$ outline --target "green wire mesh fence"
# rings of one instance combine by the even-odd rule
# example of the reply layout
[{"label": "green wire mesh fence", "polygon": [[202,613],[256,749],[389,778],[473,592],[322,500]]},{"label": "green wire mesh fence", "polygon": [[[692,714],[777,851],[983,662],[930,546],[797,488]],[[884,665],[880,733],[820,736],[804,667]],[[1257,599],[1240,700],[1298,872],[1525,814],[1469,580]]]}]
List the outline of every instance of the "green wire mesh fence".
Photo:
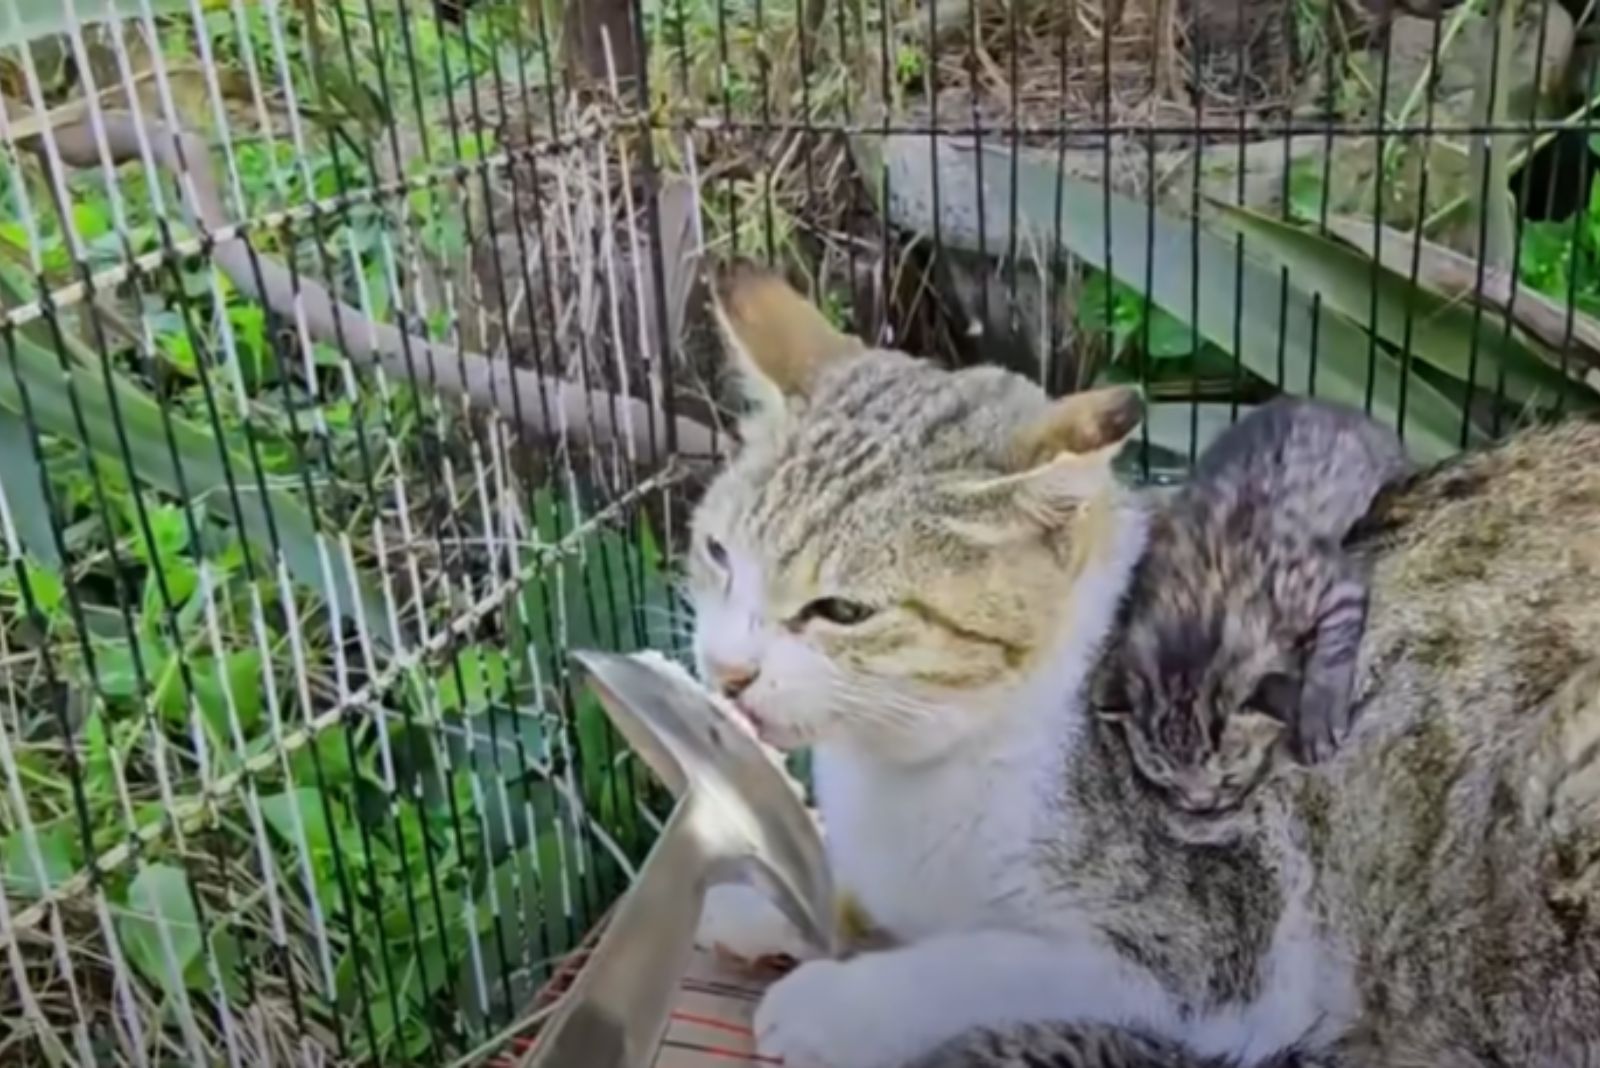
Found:
[{"label": "green wire mesh fence", "polygon": [[1477,0],[1425,11],[1372,11],[1342,0],[581,0],[0,0],[0,966],[0,1057],[36,1064],[457,1063],[483,1057],[527,1016],[550,973],[626,886],[669,804],[570,675],[571,647],[684,649],[691,621],[675,595],[674,547],[734,410],[705,303],[703,264],[736,253],[777,261],[851,331],[953,365],[994,360],[1057,391],[1138,380],[1153,403],[1129,476],[1175,478],[1222,427],[1276,391],[1322,394],[1367,407],[1431,460],[1530,420],[1595,408],[1600,339],[1591,113],[1597,97],[1588,5]]}]

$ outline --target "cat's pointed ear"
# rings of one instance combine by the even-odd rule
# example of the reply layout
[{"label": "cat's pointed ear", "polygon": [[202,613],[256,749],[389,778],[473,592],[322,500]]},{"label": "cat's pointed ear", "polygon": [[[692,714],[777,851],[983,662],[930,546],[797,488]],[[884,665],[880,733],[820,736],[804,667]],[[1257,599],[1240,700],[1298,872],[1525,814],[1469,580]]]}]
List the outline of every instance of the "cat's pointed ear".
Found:
[{"label": "cat's pointed ear", "polygon": [[713,308],[727,347],[735,363],[747,397],[763,415],[781,413],[791,401],[807,399],[824,368],[866,351],[859,338],[837,331],[818,308],[788,285],[778,273],[747,260],[737,259],[716,268],[713,280]]},{"label": "cat's pointed ear", "polygon": [[1039,527],[1058,528],[1077,517],[1083,504],[1100,496],[1115,484],[1110,464],[1138,425],[1143,413],[1142,396],[1136,388],[1117,386],[1071,394],[1054,401],[1013,431],[1001,461],[1008,473],[975,481],[963,481],[950,488],[956,497],[993,506],[1005,505],[1004,515],[1026,517],[1027,523],[996,523],[987,517],[981,522],[959,514],[945,522],[964,536],[990,545],[1033,536]]},{"label": "cat's pointed ear", "polygon": [[984,489],[1008,493],[1021,510],[1043,525],[1053,526],[1072,518],[1083,503],[1107,491],[1115,483],[1110,464],[1138,426],[1143,414],[1142,394],[1134,387],[1116,386],[1071,394],[1054,401],[1012,433],[1004,461],[1011,473],[993,481]]},{"label": "cat's pointed ear", "polygon": [[1015,470],[1025,471],[1066,456],[1085,458],[1113,456],[1137,428],[1143,416],[1143,399],[1138,389],[1131,386],[1115,386],[1074,393],[1053,401],[1041,412],[1014,432],[1010,445],[1011,461]]},{"label": "cat's pointed ear", "polygon": [[1139,425],[1143,415],[1142,394],[1131,386],[1115,386],[1070,394],[1050,403],[1041,413],[1017,429],[1010,442],[1008,462],[1017,473],[1018,500],[1025,510],[1047,524],[1074,514],[1082,503],[1099,495],[1115,484],[1110,464]]}]

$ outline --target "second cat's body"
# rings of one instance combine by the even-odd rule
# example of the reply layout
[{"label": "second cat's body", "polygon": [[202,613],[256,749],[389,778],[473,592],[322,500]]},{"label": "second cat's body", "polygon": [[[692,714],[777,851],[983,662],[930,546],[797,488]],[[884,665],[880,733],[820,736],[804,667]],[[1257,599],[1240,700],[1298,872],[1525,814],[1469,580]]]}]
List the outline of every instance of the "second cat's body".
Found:
[{"label": "second cat's body", "polygon": [[1106,1024],[1035,1023],[1001,1030],[982,1029],[952,1040],[907,1068],[1320,1068],[1324,1061],[1292,1049],[1251,1064],[1232,1057],[1201,1057],[1177,1042],[1134,1029]]},{"label": "second cat's body", "polygon": [[1124,726],[1138,772],[1186,811],[1210,814],[1234,808],[1270,770],[1285,735],[1296,758],[1309,762],[1326,756],[1348,726],[1351,691],[1367,605],[1367,575],[1341,544],[1382,487],[1409,469],[1399,438],[1357,410],[1326,402],[1284,397],[1271,401],[1229,428],[1201,457],[1191,480],[1152,516],[1149,546],[1132,582],[1108,685],[1111,718]]}]

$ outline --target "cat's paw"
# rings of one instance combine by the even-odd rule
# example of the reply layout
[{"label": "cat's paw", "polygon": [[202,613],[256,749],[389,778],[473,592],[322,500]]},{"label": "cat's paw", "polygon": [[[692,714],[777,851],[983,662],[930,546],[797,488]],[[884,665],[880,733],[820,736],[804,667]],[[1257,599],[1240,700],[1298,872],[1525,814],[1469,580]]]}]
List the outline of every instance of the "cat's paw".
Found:
[{"label": "cat's paw", "polygon": [[893,992],[885,990],[874,976],[867,957],[851,961],[817,960],[806,963],[771,987],[759,1005],[754,1020],[758,1048],[763,1056],[780,1059],[786,1068],[893,1068],[917,1052],[918,1046],[906,1042],[911,1023],[885,1004],[893,999]]},{"label": "cat's paw", "polygon": [[743,883],[714,885],[708,892],[696,936],[696,943],[700,948],[717,953],[744,965],[778,962],[786,958],[793,961],[803,960],[816,954],[798,930],[765,896]]}]

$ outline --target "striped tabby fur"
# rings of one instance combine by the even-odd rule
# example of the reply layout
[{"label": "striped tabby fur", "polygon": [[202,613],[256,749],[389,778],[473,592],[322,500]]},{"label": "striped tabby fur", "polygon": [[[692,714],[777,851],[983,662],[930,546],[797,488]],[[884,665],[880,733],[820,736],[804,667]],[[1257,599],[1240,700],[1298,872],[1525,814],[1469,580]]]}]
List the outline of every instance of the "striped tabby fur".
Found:
[{"label": "striped tabby fur", "polygon": [[1217,439],[1201,458],[1191,480],[1152,516],[1150,545],[1131,583],[1123,629],[1103,676],[1102,713],[1125,728],[1139,774],[1188,812],[1212,815],[1231,810],[1272,769],[1285,745],[1303,763],[1325,757],[1348,728],[1352,688],[1367,606],[1367,576],[1341,544],[1382,487],[1408,469],[1398,437],[1357,410],[1319,401],[1280,397],[1251,413]]},{"label": "striped tabby fur", "polygon": [[1002,1030],[984,1029],[957,1038],[907,1068],[1320,1068],[1321,1062],[1296,1052],[1281,1053],[1249,1066],[1231,1057],[1201,1057],[1175,1042],[1126,1027],[1110,1025],[1032,1024]]},{"label": "striped tabby fur", "polygon": [[[897,946],[840,960],[808,960],[771,988],[755,1016],[762,1048],[792,1068],[887,1068],[916,1061],[956,1037],[1048,1020],[1126,1028],[1124,1050],[1153,1035],[1205,1057],[1253,1063],[1299,1048],[1348,1066],[1565,1068],[1600,1062],[1600,425],[1570,420],[1419,473],[1384,491],[1347,545],[1370,575],[1370,606],[1356,669],[1353,728],[1329,760],[1285,769],[1249,793],[1228,841],[1195,843],[1171,831],[1171,807],[1139,785],[1120,734],[1091,715],[1087,692],[1145,545],[1148,505],[1110,476],[1110,456],[1133,428],[1126,394],[1106,390],[1052,403],[1027,381],[993,369],[953,373],[840,336],[781,282],[749,270],[723,279],[721,313],[757,405],[740,452],[695,513],[690,571],[699,664],[774,745],[813,747],[819,803],[838,882]],[[784,940],[782,918],[701,935],[751,956]]]}]

